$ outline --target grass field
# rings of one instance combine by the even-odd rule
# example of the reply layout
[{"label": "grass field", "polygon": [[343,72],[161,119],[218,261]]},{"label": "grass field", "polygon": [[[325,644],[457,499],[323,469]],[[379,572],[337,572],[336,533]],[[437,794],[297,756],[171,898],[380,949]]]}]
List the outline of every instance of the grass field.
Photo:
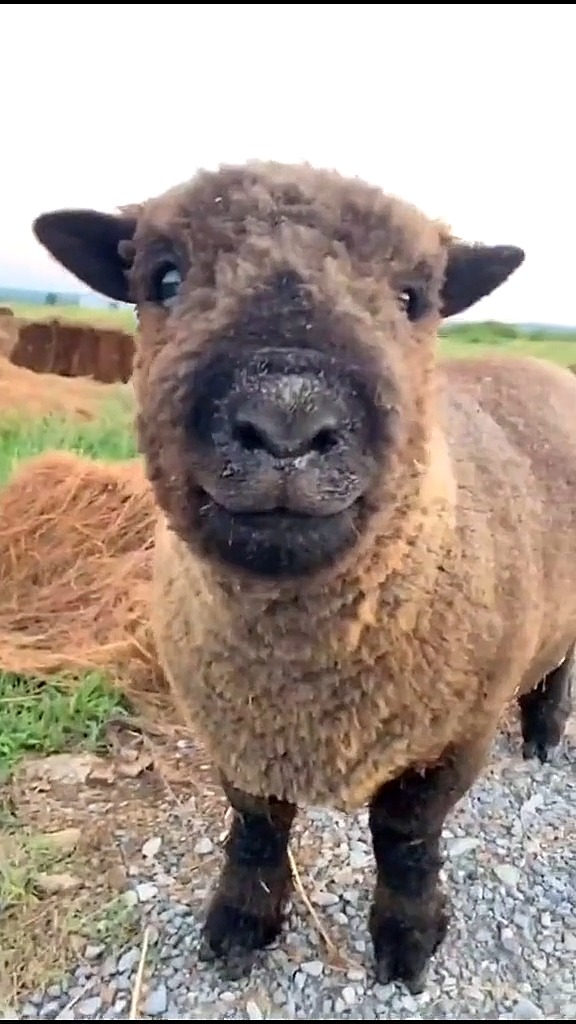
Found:
[{"label": "grass field", "polygon": [[15,303],[5,303],[4,305],[12,309],[16,316],[25,320],[41,321],[55,319],[61,319],[90,324],[94,326],[113,327],[130,331],[134,331],[136,324],[136,317],[131,308],[121,307],[114,309],[93,309],[76,306],[28,305]]},{"label": "grass field", "polygon": [[566,366],[576,364],[576,331],[563,333],[551,332],[538,332],[526,333],[510,325],[488,322],[476,324],[446,324],[441,333],[440,348],[442,355],[453,357],[475,357],[487,353],[515,356],[533,356],[550,360]]}]

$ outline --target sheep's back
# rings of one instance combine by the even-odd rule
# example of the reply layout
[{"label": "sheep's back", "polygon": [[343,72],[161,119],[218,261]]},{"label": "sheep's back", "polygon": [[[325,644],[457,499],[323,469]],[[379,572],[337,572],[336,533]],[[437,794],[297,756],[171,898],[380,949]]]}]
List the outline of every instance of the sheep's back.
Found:
[{"label": "sheep's back", "polygon": [[534,655],[525,671],[525,689],[553,666],[576,635],[576,378],[567,370],[535,358],[496,357],[477,360],[449,360],[441,366],[447,434],[458,485],[461,529],[465,533],[472,523],[483,522],[492,539],[500,587],[500,613],[519,622],[519,642],[534,645]]}]

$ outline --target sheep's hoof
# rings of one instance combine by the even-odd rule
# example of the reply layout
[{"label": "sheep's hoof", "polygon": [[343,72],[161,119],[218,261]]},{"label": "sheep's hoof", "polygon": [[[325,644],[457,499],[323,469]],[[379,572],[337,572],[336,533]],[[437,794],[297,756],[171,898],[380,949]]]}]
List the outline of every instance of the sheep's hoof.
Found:
[{"label": "sheep's hoof", "polygon": [[555,748],[557,744],[548,744],[544,742],[538,742],[534,740],[530,740],[523,743],[522,755],[525,760],[528,760],[537,757],[541,764],[545,764],[548,760],[550,752]]},{"label": "sheep's hoof", "polygon": [[211,905],[203,930],[198,959],[209,961],[221,958],[227,961],[227,972],[230,977],[243,975],[250,972],[256,951],[267,946],[275,940],[280,932],[282,924],[281,918],[263,917],[221,901],[216,898]]},{"label": "sheep's hoof", "polygon": [[537,757],[542,764],[546,763],[550,755],[561,743],[572,708],[572,700],[574,656],[573,650],[562,663],[539,683],[535,689],[519,697],[518,702],[520,710],[521,728],[523,741],[522,754],[525,760]]},{"label": "sheep's hoof", "polygon": [[526,727],[522,751],[522,755],[525,761],[537,757],[542,765],[547,762],[550,756],[562,742],[565,725],[564,719],[558,720],[559,716],[551,713],[547,720],[535,723],[531,731]]},{"label": "sheep's hoof", "polygon": [[400,917],[390,915],[371,922],[371,928],[376,964],[377,981],[384,985],[393,982],[402,982],[412,995],[420,994],[426,986],[430,959],[444,940],[449,926],[449,912],[442,906],[434,917],[428,918],[417,924],[408,923]]}]

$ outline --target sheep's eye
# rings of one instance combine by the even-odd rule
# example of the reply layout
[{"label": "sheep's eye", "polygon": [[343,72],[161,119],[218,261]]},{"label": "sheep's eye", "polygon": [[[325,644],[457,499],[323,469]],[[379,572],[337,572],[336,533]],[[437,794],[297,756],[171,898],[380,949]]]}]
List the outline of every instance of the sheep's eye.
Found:
[{"label": "sheep's eye", "polygon": [[183,280],[182,275],[175,265],[164,264],[156,273],[153,279],[150,300],[162,306],[169,307],[173,304]]},{"label": "sheep's eye", "polygon": [[411,288],[406,288],[399,293],[398,297],[398,301],[401,308],[406,314],[410,321],[415,321],[423,314],[423,305],[422,297],[418,290]]}]

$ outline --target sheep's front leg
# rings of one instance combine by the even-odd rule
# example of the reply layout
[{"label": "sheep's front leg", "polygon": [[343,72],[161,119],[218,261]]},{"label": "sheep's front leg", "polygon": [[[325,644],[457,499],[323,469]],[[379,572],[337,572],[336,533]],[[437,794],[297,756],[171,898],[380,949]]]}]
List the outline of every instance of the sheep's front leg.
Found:
[{"label": "sheep's front leg", "polygon": [[374,947],[378,980],[384,984],[394,980],[403,981],[412,993],[421,992],[425,986],[428,962],[446,935],[449,919],[447,901],[439,882],[441,833],[447,814],[470,787],[485,761],[490,741],[486,739],[474,745],[447,750],[439,762],[424,772],[411,770],[380,788],[370,803],[369,819],[377,868],[377,880],[370,916],[370,930]]},{"label": "sheep's front leg", "polygon": [[211,900],[203,932],[201,955],[206,960],[216,956],[229,958],[239,970],[249,969],[252,960],[247,954],[267,945],[275,939],[281,929],[284,906],[291,887],[291,874],[288,856],[289,833],[297,810],[295,805],[272,798],[267,800],[249,796],[224,782],[224,789],[234,812],[233,822],[225,844],[225,861],[216,890]]}]

